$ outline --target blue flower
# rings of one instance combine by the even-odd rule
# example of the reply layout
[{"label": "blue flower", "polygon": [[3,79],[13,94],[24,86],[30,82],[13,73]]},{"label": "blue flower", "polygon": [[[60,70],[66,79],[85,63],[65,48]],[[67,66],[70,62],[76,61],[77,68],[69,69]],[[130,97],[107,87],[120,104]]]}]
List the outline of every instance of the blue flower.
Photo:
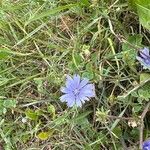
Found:
[{"label": "blue flower", "polygon": [[141,150],[150,150],[150,140],[146,140],[148,141],[143,142],[143,149]]},{"label": "blue flower", "polygon": [[74,75],[73,78],[68,75],[67,74],[66,85],[65,87],[61,87],[61,91],[65,94],[60,97],[61,102],[67,102],[67,106],[70,107],[74,106],[75,104],[77,107],[81,107],[84,102],[85,104],[85,101],[89,101],[89,98],[94,97],[95,97],[95,88],[94,84],[90,84],[88,79],[86,78],[81,79],[79,75]]},{"label": "blue flower", "polygon": [[144,69],[150,69],[150,58],[149,49],[145,47],[145,48],[141,50],[139,56],[136,57],[139,62],[140,62]]}]

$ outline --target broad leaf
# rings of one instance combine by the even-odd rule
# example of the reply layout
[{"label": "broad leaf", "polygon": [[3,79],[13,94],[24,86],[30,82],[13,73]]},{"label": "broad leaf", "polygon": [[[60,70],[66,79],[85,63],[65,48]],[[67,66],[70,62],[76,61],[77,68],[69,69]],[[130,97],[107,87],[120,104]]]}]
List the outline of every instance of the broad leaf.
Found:
[{"label": "broad leaf", "polygon": [[[150,9],[144,6],[137,4],[137,10],[139,17],[139,19],[142,25],[149,30],[150,30]],[[150,4],[150,1],[149,2]]]}]

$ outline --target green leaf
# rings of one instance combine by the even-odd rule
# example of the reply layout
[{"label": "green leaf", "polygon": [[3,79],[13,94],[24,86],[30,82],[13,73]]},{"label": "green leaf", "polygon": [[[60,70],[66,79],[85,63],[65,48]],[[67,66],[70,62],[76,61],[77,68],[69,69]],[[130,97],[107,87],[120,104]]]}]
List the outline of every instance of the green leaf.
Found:
[{"label": "green leaf", "polygon": [[88,78],[90,80],[94,78],[94,73],[92,72],[84,72],[82,75],[83,78]]},{"label": "green leaf", "polygon": [[25,113],[27,118],[28,118],[35,121],[36,120],[38,120],[38,116],[37,112],[30,109],[26,109]]},{"label": "green leaf", "polygon": [[118,137],[121,137],[122,136],[122,132],[120,126],[118,126],[113,129],[113,133]]},{"label": "green leaf", "polygon": [[43,93],[43,78],[34,78],[34,82],[37,84],[37,88],[39,93]]},{"label": "green leaf", "polygon": [[[122,48],[123,51],[134,50],[130,45],[134,45],[136,47],[141,47],[142,40],[143,36],[139,34],[135,34],[137,35],[129,36],[127,39],[128,43],[123,43]],[[128,44],[129,43],[131,44]]]},{"label": "green leaf", "polygon": [[150,1],[148,0],[133,0],[135,3],[146,7],[150,8]]},{"label": "green leaf", "polygon": [[130,94],[134,97],[137,97],[139,102],[142,103],[143,99],[145,100],[149,100],[150,96],[150,89],[149,91],[150,87],[150,81],[148,81],[150,78],[150,73],[141,73],[140,76],[140,84],[144,84],[142,83],[146,82],[144,85],[135,91]]},{"label": "green leaf", "polygon": [[136,11],[137,9],[136,5],[135,0],[128,0],[128,4],[132,9]]},{"label": "green leaf", "polygon": [[82,59],[80,55],[76,53],[75,53],[72,58],[73,58],[74,65],[78,68],[78,66],[79,68],[82,62]]},{"label": "green leaf", "polygon": [[80,0],[80,2],[86,6],[89,6],[90,5],[89,0]]},{"label": "green leaf", "polygon": [[8,58],[12,55],[23,56],[32,55],[29,53],[24,54],[22,53],[13,51],[7,48],[0,48],[0,59],[4,59]]},{"label": "green leaf", "polygon": [[140,83],[141,83],[149,79],[150,79],[150,73],[141,73],[140,76]]},{"label": "green leaf", "polygon": [[139,103],[134,105],[133,106],[132,110],[135,114],[136,113],[140,112],[142,108],[140,104]]},{"label": "green leaf", "polygon": [[93,72],[93,67],[92,63],[87,63],[86,66],[86,71],[91,72]]},{"label": "green leaf", "polygon": [[49,137],[49,133],[47,132],[41,132],[37,135],[40,140],[47,140]]},{"label": "green leaf", "polygon": [[4,107],[9,108],[15,108],[17,103],[18,102],[14,99],[6,99],[5,101],[4,99],[3,105]]},{"label": "green leaf", "polygon": [[2,86],[8,83],[9,79],[5,78],[1,76],[0,77],[0,86]]},{"label": "green leaf", "polygon": [[140,22],[143,26],[149,30],[150,30],[150,0],[128,0],[129,6],[130,6],[135,10],[137,11],[139,18]]},{"label": "green leaf", "polygon": [[78,3],[74,4],[69,4],[64,6],[60,6],[51,10],[46,11],[39,14],[33,14],[35,15],[31,17],[28,22],[29,23],[36,20],[40,19],[44,17],[50,16],[60,12],[60,11],[68,9],[74,7],[78,5]]},{"label": "green leaf", "polygon": [[8,58],[11,54],[10,51],[6,50],[8,49],[0,48],[0,59],[4,59]]},{"label": "green leaf", "polygon": [[54,106],[50,104],[47,108],[48,111],[51,115],[53,120],[55,117],[55,107]]},{"label": "green leaf", "polygon": [[4,112],[3,100],[0,100],[0,114],[1,116]]},{"label": "green leaf", "polygon": [[150,97],[150,82],[147,83],[141,87],[138,91],[138,93],[139,97],[148,101],[149,101]]},{"label": "green leaf", "polygon": [[142,37],[141,35],[135,35],[133,36],[129,36],[127,40],[128,42],[129,43],[125,43],[122,45],[123,55],[123,59],[126,64],[133,70],[135,70],[135,64],[137,53],[137,51],[129,45],[133,45],[137,47],[141,47]]},{"label": "green leaf", "polygon": [[[143,26],[149,30],[150,30],[150,9],[146,7],[139,4],[137,4],[137,10],[139,17],[140,22]],[[150,5],[150,0],[149,3]]]},{"label": "green leaf", "polygon": [[41,132],[36,136],[41,140],[46,140],[52,136],[55,130],[53,129],[50,130],[46,132]]}]

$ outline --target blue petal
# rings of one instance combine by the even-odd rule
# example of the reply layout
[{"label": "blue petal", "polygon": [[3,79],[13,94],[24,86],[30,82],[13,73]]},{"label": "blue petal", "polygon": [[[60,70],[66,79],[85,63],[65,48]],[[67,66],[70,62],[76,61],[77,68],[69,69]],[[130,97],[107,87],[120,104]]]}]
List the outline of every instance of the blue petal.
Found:
[{"label": "blue petal", "polygon": [[61,92],[68,94],[66,93],[70,94],[69,93],[73,91],[69,91],[71,90],[65,87],[61,87],[60,91],[61,89]]},{"label": "blue petal", "polygon": [[143,145],[143,150],[150,150],[150,140],[148,140],[144,142]]},{"label": "blue petal", "polygon": [[143,150],[150,150],[150,147],[146,146],[148,147],[144,147]]},{"label": "blue petal", "polygon": [[77,88],[79,87],[80,81],[80,76],[78,75],[74,75],[73,78],[74,82],[73,80],[74,84],[74,87]]},{"label": "blue petal", "polygon": [[149,49],[145,47],[145,48],[141,50],[140,54],[143,58],[147,58],[149,55]]},{"label": "blue petal", "polygon": [[145,59],[144,62],[148,65],[150,66],[150,59]]},{"label": "blue petal", "polygon": [[67,101],[67,106],[69,107],[73,107],[74,104],[75,106],[75,100],[70,100],[72,101]]},{"label": "blue petal", "polygon": [[80,91],[80,93],[85,94],[86,97],[95,97],[95,88],[93,84],[87,84],[87,85],[83,87]]},{"label": "blue petal", "polygon": [[140,62],[144,69],[150,69],[150,60],[149,59],[145,59],[138,56],[136,57],[139,62]]},{"label": "blue petal", "polygon": [[80,82],[79,89],[81,89],[83,87],[88,84],[89,80],[90,79],[85,78]]},{"label": "blue petal", "polygon": [[142,58],[138,56],[136,56],[136,59],[140,62],[144,62],[144,58]]},{"label": "blue petal", "polygon": [[68,74],[67,76],[66,85],[67,89],[70,89],[68,90],[73,91],[75,89],[74,85],[74,81]]},{"label": "blue petal", "polygon": [[66,102],[75,101],[75,96],[72,94],[65,94],[61,96],[60,99],[61,102]]},{"label": "blue petal", "polygon": [[82,105],[81,100],[79,96],[77,96],[76,99],[76,103],[77,107],[81,107]]},{"label": "blue petal", "polygon": [[89,98],[82,92],[80,92],[79,95],[79,97],[83,104],[84,103],[86,102],[84,101],[89,101]]}]

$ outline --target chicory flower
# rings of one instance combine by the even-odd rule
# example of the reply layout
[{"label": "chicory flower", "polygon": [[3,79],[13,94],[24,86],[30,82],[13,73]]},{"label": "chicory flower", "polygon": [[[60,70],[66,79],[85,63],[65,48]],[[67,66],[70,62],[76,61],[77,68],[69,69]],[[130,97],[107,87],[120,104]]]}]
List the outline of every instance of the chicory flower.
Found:
[{"label": "chicory flower", "polygon": [[78,75],[74,75],[73,78],[68,75],[67,74],[66,85],[65,87],[61,87],[61,91],[65,94],[60,97],[61,102],[67,102],[67,106],[70,107],[74,106],[75,104],[77,107],[81,107],[85,102],[86,101],[90,101],[88,100],[92,97],[95,97],[95,88],[94,84],[89,83],[89,80],[86,78],[80,79],[82,78]]},{"label": "chicory flower", "polygon": [[140,55],[136,57],[139,62],[140,62],[144,69],[150,69],[150,56],[149,49],[145,47],[146,48],[141,49],[139,54]]}]

